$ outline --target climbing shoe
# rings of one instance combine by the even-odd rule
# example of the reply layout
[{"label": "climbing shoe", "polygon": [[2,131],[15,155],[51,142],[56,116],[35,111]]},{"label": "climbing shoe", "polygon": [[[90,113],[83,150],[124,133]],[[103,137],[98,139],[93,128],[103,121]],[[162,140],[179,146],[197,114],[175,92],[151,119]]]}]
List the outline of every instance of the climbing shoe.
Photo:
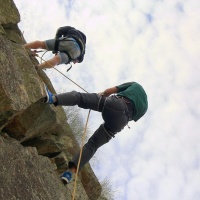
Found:
[{"label": "climbing shoe", "polygon": [[72,173],[69,171],[67,171],[63,173],[60,178],[61,178],[62,182],[65,184],[67,184],[71,181],[72,177]]},{"label": "climbing shoe", "polygon": [[46,103],[51,104],[55,103],[54,102],[53,96],[54,96],[49,90],[45,84],[45,90],[47,98],[45,102]]}]

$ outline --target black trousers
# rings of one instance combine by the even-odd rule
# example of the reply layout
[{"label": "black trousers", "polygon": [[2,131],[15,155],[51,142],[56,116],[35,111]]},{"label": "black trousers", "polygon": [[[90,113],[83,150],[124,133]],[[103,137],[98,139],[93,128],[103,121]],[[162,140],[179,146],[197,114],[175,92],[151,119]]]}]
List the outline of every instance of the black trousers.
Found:
[{"label": "black trousers", "polygon": [[[128,115],[129,113],[128,108],[125,102],[121,99],[115,96],[111,96],[106,98],[102,111],[102,117],[104,121],[89,139],[87,143],[83,147],[82,155],[79,170],[90,160],[95,153],[99,147],[110,141],[110,139],[114,137],[116,133],[120,132],[128,123],[129,119]],[[95,111],[99,111],[99,105],[101,97],[96,93],[81,93],[74,91],[66,93],[60,94],[56,96],[58,101],[56,105],[68,106],[72,106],[77,105],[82,108],[86,109],[90,109]],[[79,158],[79,152],[69,163],[69,169],[73,166],[77,166]]]}]

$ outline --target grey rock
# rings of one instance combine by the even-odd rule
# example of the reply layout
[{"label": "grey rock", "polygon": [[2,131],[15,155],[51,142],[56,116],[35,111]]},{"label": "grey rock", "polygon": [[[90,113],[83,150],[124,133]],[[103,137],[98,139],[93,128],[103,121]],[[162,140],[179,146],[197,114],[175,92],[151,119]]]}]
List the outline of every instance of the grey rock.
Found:
[{"label": "grey rock", "polygon": [[[34,69],[38,62],[34,57],[30,55],[30,52],[24,49],[22,45],[26,42],[18,26],[20,19],[20,13],[12,0],[0,0],[0,59],[0,155],[0,200],[19,200],[23,199],[32,200],[42,199],[47,200],[57,200],[71,199],[71,194],[73,190],[73,181],[67,187],[62,184],[59,177],[61,173],[67,169],[67,163],[80,148],[67,121],[66,114],[62,107],[56,107],[44,104],[42,100],[45,95],[44,88],[45,83],[51,91],[56,93],[49,79],[46,75],[44,71]],[[84,200],[88,199],[95,200],[100,196],[101,190],[101,186],[92,169],[88,163],[80,173],[78,177],[76,193],[76,199]]]}]

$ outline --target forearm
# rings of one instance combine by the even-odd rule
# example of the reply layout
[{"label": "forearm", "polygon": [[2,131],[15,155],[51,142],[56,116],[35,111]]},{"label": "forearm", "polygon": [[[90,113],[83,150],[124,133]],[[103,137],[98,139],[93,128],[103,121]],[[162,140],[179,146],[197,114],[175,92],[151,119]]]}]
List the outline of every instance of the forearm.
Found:
[{"label": "forearm", "polygon": [[113,88],[109,88],[104,91],[105,92],[99,93],[102,95],[107,97],[110,96],[110,95],[118,92],[118,89],[115,87],[111,87]]}]

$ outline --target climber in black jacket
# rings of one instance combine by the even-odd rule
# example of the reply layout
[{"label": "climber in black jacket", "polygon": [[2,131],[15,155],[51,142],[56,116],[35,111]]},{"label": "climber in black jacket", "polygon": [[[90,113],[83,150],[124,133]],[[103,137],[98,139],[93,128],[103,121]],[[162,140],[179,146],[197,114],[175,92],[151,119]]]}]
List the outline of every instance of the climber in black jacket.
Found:
[{"label": "climber in black jacket", "polygon": [[81,158],[79,164],[80,152],[77,153],[69,162],[69,169],[61,175],[61,178],[64,183],[69,183],[72,178],[72,174],[80,171],[86,163],[88,163],[98,149],[103,145],[109,142],[119,132],[127,125],[129,121],[138,121],[146,112],[148,108],[148,102],[147,95],[145,91],[141,85],[135,82],[128,82],[109,88],[100,93],[82,93],[75,91],[68,92],[60,94],[52,94],[45,86],[46,92],[46,97],[44,98],[44,102],[56,106],[78,106],[84,109],[89,109],[100,112],[104,121],[89,139],[87,143],[83,146],[82,151]]}]

